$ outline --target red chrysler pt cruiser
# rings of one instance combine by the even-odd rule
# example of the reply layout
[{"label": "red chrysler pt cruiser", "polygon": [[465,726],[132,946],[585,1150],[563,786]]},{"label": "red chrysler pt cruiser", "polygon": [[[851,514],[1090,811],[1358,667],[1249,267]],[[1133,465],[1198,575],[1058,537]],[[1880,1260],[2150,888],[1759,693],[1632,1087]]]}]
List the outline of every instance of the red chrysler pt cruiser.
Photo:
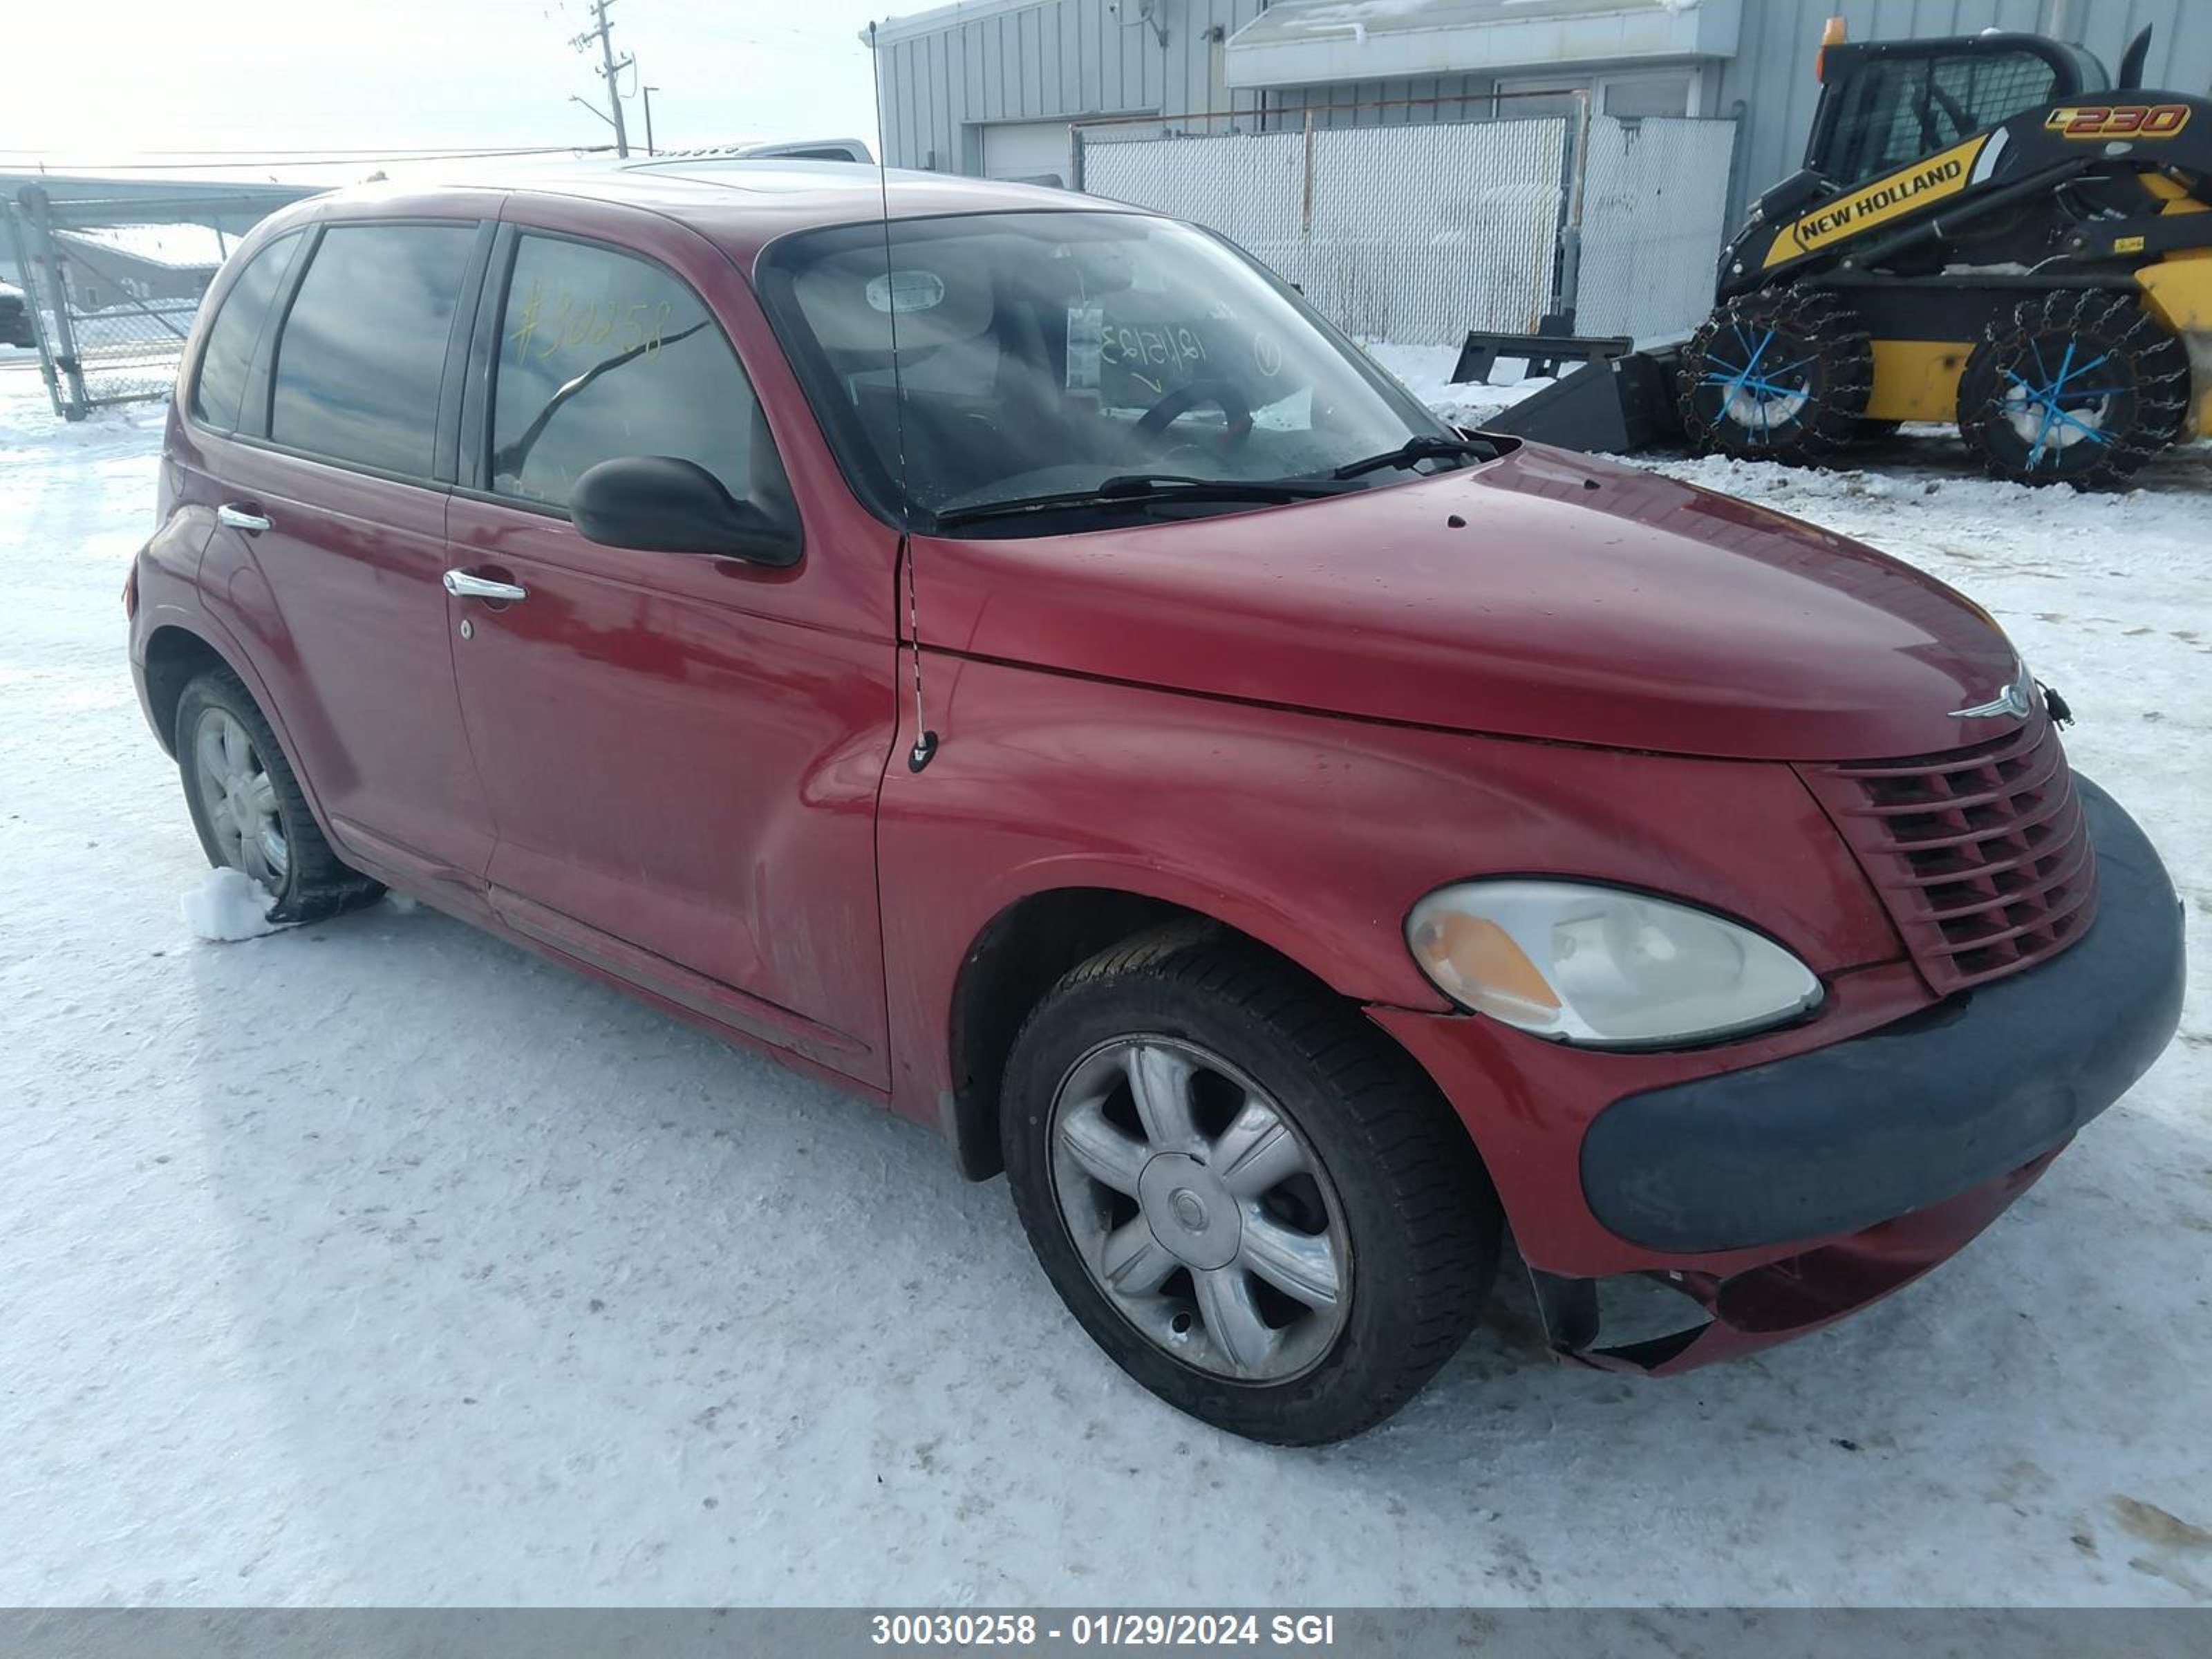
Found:
[{"label": "red chrysler pt cruiser", "polygon": [[168,422],[158,523],[126,592],[137,685],[210,858],[263,884],[276,920],[315,921],[394,887],[939,1127],[969,1176],[1004,1173],[1047,1277],[1107,1354],[1173,1406],[1246,1436],[1311,1443],[1363,1431],[1405,1402],[1467,1337],[1510,1228],[1555,1350],[1597,1365],[1667,1372],[1813,1329],[1899,1287],[1961,1248],[2150,1065],[2177,1026],[2184,966],[2177,899],[2144,835],[2064,757],[2055,704],[1982,609],[1867,546],[1662,477],[1443,425],[1262,267],[1209,232],[1073,194],[928,177],[808,166],[693,164],[501,188],[339,191],[279,213],[239,246],[203,307]]}]

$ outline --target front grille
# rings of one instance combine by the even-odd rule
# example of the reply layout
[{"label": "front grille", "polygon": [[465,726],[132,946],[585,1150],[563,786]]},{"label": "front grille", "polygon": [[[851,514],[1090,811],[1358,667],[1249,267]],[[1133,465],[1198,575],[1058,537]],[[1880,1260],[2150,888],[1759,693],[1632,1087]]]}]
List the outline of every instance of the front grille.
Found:
[{"label": "front grille", "polygon": [[1936,993],[1945,994],[2023,970],[2064,948],[2087,929],[2096,908],[2096,866],[2082,811],[2055,725],[2041,711],[2013,734],[1951,753],[1899,760],[1802,766],[1799,769],[1875,886],[1921,972]]}]

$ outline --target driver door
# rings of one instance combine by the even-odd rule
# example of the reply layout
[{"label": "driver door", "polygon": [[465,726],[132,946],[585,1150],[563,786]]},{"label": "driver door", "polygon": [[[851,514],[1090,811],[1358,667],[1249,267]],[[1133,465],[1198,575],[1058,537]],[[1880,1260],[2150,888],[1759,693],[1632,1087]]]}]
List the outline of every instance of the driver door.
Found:
[{"label": "driver door", "polygon": [[[501,232],[478,331],[477,404],[464,429],[464,478],[449,517],[449,625],[466,733],[495,824],[489,898],[514,930],[659,997],[873,1085],[885,1083],[883,975],[873,848],[874,793],[893,738],[893,641],[820,627],[824,550],[811,547],[796,568],[772,570],[730,558],[609,548],[586,541],[569,520],[567,495],[579,474],[601,460],[639,454],[692,459],[740,500],[797,516],[754,386],[714,312],[673,264],[608,242],[511,226]],[[700,243],[708,276],[720,253]]]}]

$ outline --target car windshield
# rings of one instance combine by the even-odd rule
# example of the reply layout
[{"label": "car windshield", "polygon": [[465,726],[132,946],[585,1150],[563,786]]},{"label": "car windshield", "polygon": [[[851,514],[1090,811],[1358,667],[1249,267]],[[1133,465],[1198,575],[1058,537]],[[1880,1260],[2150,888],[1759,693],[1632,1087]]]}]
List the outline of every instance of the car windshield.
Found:
[{"label": "car windshield", "polygon": [[[762,267],[763,294],[849,480],[888,517],[939,524],[991,518],[1008,503],[1040,502],[1039,529],[1156,505],[1171,493],[1179,510],[1228,511],[1316,490],[1269,492],[1276,480],[1316,480],[1365,460],[1353,489],[1461,463],[1447,428],[1280,283],[1224,241],[1186,224],[1134,214],[1049,210],[897,222],[870,222],[799,234],[775,244]],[[1395,465],[1374,463],[1418,440]]]}]

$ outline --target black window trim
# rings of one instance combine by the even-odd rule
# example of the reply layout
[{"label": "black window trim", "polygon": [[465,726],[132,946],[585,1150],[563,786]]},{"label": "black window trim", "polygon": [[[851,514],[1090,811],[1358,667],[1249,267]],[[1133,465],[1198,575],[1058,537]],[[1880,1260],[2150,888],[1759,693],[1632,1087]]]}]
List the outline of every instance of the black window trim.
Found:
[{"label": "black window trim", "polygon": [[[526,237],[570,243],[627,258],[659,270],[694,300],[720,337],[757,404],[765,405],[757,380],[721,317],[693,283],[664,261],[642,250],[606,236],[580,234],[502,220],[491,248],[465,355],[465,386],[459,426],[459,458],[451,493],[460,498],[514,509],[563,523],[574,522],[568,506],[541,502],[493,490],[489,484],[492,404],[495,393],[496,357],[520,242]],[[788,476],[788,469],[765,418],[759,424],[779,467]],[[804,538],[803,516],[796,527]]]},{"label": "black window trim", "polygon": [[[2055,100],[2081,96],[2092,91],[2090,69],[2102,67],[2083,50],[2038,35],[2012,32],[1990,32],[1980,35],[1840,43],[1826,49],[1831,58],[1849,65],[1863,59],[1932,60],[1937,58],[1987,56],[2016,52],[2039,58],[2052,69],[2055,78],[2050,96]],[[1841,118],[1842,96],[1831,94],[1830,87],[1845,83],[1850,77],[1840,75],[1824,85],[1807,142],[1804,166],[1812,170],[1833,142],[1834,129]]]},{"label": "black window trim", "polygon": [[[229,433],[197,422],[203,429],[250,447],[313,462],[359,476],[441,492],[451,492],[455,477],[460,397],[469,326],[483,286],[497,222],[474,213],[457,216],[360,214],[335,216],[305,228],[310,242],[295,258],[263,328],[241,402],[240,427]],[[458,295],[441,369],[430,472],[424,475],[380,468],[277,441],[269,436],[273,404],[275,363],[298,294],[327,233],[333,228],[386,226],[464,227],[476,230]]]}]

